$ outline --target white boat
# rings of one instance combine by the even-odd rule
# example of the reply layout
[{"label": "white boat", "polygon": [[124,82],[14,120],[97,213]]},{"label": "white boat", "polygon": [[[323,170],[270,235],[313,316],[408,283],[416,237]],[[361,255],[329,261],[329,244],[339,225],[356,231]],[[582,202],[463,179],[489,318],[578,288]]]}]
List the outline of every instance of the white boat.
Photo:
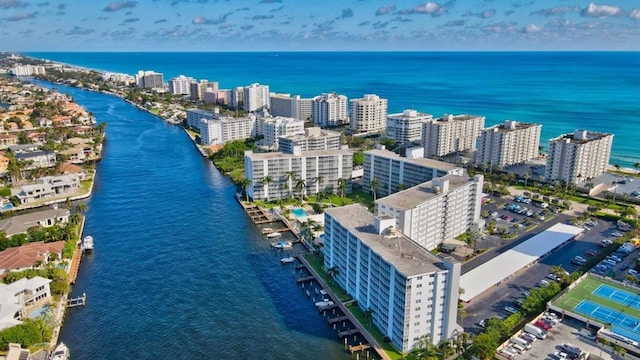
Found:
[{"label": "white boat", "polygon": [[55,348],[50,357],[50,360],[65,360],[69,359],[69,355],[70,355],[68,347],[62,342],[60,342],[58,346]]},{"label": "white boat", "polygon": [[291,263],[295,262],[296,259],[294,257],[288,256],[290,257],[287,257],[280,259],[281,263],[284,264]]},{"label": "white boat", "polygon": [[282,234],[278,232],[273,232],[268,234],[267,233],[267,238],[276,238],[281,236]]},{"label": "white boat", "polygon": [[94,246],[94,242],[92,236],[85,236],[82,241],[82,250],[86,252],[90,252],[93,251]]},{"label": "white boat", "polygon": [[327,298],[326,298],[321,301],[315,303],[315,304],[316,307],[320,307],[334,305],[334,302],[331,300]]},{"label": "white boat", "polygon": [[293,246],[291,242],[285,240],[281,240],[271,245],[275,248],[278,249],[280,249],[287,250],[292,248],[292,246]]}]

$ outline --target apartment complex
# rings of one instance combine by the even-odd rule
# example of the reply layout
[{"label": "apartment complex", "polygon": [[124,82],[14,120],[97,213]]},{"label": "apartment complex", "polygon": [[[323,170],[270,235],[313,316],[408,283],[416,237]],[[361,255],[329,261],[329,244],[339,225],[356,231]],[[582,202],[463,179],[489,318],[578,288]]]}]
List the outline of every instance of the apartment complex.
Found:
[{"label": "apartment complex", "polygon": [[380,97],[374,94],[365,94],[363,98],[357,99],[353,99],[349,102],[351,103],[350,124],[351,128],[354,133],[386,132],[388,100]]},{"label": "apartment complex", "polygon": [[[302,152],[298,151],[289,154],[280,152],[262,153],[245,152],[245,177],[252,182],[246,189],[248,196],[255,200],[266,199],[270,200],[284,198],[288,196],[299,196],[303,194],[313,194],[330,189],[337,193],[339,179],[344,179],[348,185],[346,192],[350,192],[350,182],[353,158],[353,152],[347,149],[338,149],[336,150],[322,150]],[[271,181],[263,181],[268,177]]]},{"label": "apartment complex", "polygon": [[207,80],[201,80],[198,82],[194,82],[190,83],[190,98],[193,100],[204,100],[204,93],[208,90],[214,92],[218,92],[218,82],[210,82]]},{"label": "apartment complex", "polygon": [[401,113],[391,114],[387,115],[387,136],[392,139],[401,144],[422,140],[423,122],[434,119],[433,118],[432,114],[420,113],[415,110],[405,110]]},{"label": "apartment complex", "polygon": [[396,220],[389,216],[376,217],[358,204],[325,210],[325,228],[323,254],[325,268],[333,270],[335,281],[353,297],[363,311],[371,310],[372,321],[397,349],[407,353],[415,347],[426,337],[435,344],[452,336],[456,328],[457,304],[459,287],[460,263],[454,260],[437,257],[395,229]]},{"label": "apartment complex", "polygon": [[[243,107],[246,112],[256,112],[270,108],[270,100],[269,85],[260,85],[259,83],[255,83],[250,85],[243,88],[243,97],[242,101]],[[235,101],[238,103],[240,101]]]},{"label": "apartment complex", "polygon": [[187,77],[183,75],[179,75],[178,77],[175,77],[169,80],[168,84],[169,92],[174,95],[191,95],[191,83],[196,84],[195,79],[191,77]]},{"label": "apartment complex", "polygon": [[282,136],[278,138],[279,150],[286,153],[291,153],[294,151],[294,147],[298,146],[301,152],[302,151],[327,150],[340,149],[340,133],[321,129],[320,127],[304,128],[304,134],[291,135],[287,136]]},{"label": "apartment complex", "polygon": [[160,89],[164,87],[163,78],[163,73],[157,73],[153,71],[138,71],[138,73],[134,76],[137,86],[141,88],[152,89]]},{"label": "apartment complex", "polygon": [[579,183],[598,176],[606,172],[610,157],[613,138],[613,134],[607,133],[594,132],[583,130],[577,130],[572,133],[562,135],[549,141],[545,173],[545,177],[547,181],[558,180],[570,183]]},{"label": "apartment complex", "polygon": [[186,109],[186,123],[189,128],[194,130],[198,130],[200,128],[200,124],[201,120],[206,119],[214,119],[218,116],[212,112],[204,110],[198,109]]},{"label": "apartment complex", "polygon": [[28,65],[18,65],[11,69],[11,73],[16,76],[28,76],[45,74],[47,69],[43,66],[35,65],[26,64]]},{"label": "apartment complex", "polygon": [[367,192],[371,191],[371,183],[374,178],[378,183],[377,196],[382,197],[397,192],[403,188],[407,188],[415,186],[438,177],[441,177],[449,174],[462,176],[464,173],[464,169],[449,163],[418,157],[413,158],[409,157],[402,157],[381,147],[379,149],[371,150],[364,152],[364,161],[363,190]]},{"label": "apartment complex", "polygon": [[475,164],[480,165],[485,164],[491,166],[495,166],[504,167],[527,162],[537,158],[539,154],[539,145],[542,125],[538,124],[522,123],[510,120],[506,120],[504,124],[500,124],[481,130],[477,151],[475,155]]},{"label": "apartment complex", "polygon": [[466,115],[448,115],[425,122],[423,126],[422,143],[425,149],[424,152],[425,157],[440,157],[455,153],[467,151],[472,151],[476,149],[476,142],[481,130],[484,128],[485,116]]},{"label": "apartment complex", "polygon": [[397,229],[417,243],[428,250],[433,250],[440,244],[447,240],[453,239],[471,228],[480,219],[483,179],[483,175],[477,175],[472,179],[456,175],[447,175],[376,200],[376,212],[378,216],[388,215],[395,218]]},{"label": "apartment complex", "polygon": [[335,93],[326,93],[312,98],[312,112],[311,117],[315,125],[322,127],[336,126],[348,123],[349,119],[347,113],[347,97],[343,95],[339,95]]},{"label": "apartment complex", "polygon": [[265,147],[269,150],[277,150],[279,145],[278,141],[279,137],[284,136],[300,135],[305,133],[304,125],[304,121],[295,119],[290,117],[285,117],[277,116],[275,117],[269,117],[261,118],[259,121],[258,135],[261,135],[265,138],[259,141],[259,145]]},{"label": "apartment complex", "polygon": [[241,140],[257,136],[257,123],[255,115],[250,115],[242,118],[220,117],[213,119],[202,119],[197,129],[200,133],[200,142],[205,145],[209,146],[214,145],[223,145],[227,142],[235,140]]}]

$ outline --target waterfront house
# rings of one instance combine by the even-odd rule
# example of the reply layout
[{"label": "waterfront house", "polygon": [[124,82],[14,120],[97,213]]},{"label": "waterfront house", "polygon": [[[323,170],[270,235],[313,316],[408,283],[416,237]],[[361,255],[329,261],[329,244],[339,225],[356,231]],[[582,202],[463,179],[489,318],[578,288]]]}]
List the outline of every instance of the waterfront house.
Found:
[{"label": "waterfront house", "polygon": [[52,280],[37,276],[31,279],[23,278],[10,284],[0,284],[0,330],[21,324],[26,315],[26,307],[51,300],[51,295],[50,284]]},{"label": "waterfront house", "polygon": [[8,248],[4,251],[0,251],[0,273],[21,271],[37,267],[39,265],[48,263],[49,255],[56,254],[58,258],[62,258],[62,252],[65,245],[65,241],[59,241],[47,243],[39,242],[26,243],[20,246]]},{"label": "waterfront house", "polygon": [[80,177],[75,174],[64,174],[66,175],[51,176],[47,176],[37,179],[37,184],[23,185],[18,190],[14,189],[14,194],[18,199],[22,205],[36,202],[45,199],[58,196],[60,195],[71,194],[80,188]]},{"label": "waterfront house", "polygon": [[25,144],[10,146],[9,150],[18,162],[22,162],[27,164],[24,170],[31,170],[44,167],[54,167],[56,164],[56,157],[53,151],[39,149],[38,145],[32,144]]},{"label": "waterfront house", "polygon": [[18,143],[18,136],[16,135],[4,133],[5,134],[0,134],[0,149],[6,149],[10,147],[10,146],[17,145]]},{"label": "waterfront house", "polygon": [[81,167],[77,165],[70,163],[63,163],[60,167],[60,173],[63,174],[74,174],[78,176],[80,180],[81,181],[85,180],[87,176],[87,174],[85,170]]},{"label": "waterfront house", "polygon": [[69,221],[70,211],[67,209],[48,209],[27,214],[14,216],[6,219],[0,220],[0,231],[4,231],[8,237],[21,233],[26,233],[29,228],[36,226],[49,227],[61,223],[66,223]]},{"label": "waterfront house", "polygon": [[27,133],[27,137],[33,145],[34,144],[40,145],[45,143],[46,141],[46,133],[42,132],[33,132],[28,134]]},{"label": "waterfront house", "polygon": [[65,150],[59,151],[59,154],[63,155],[67,161],[72,163],[79,164],[83,163],[87,156],[84,145],[80,144]]}]

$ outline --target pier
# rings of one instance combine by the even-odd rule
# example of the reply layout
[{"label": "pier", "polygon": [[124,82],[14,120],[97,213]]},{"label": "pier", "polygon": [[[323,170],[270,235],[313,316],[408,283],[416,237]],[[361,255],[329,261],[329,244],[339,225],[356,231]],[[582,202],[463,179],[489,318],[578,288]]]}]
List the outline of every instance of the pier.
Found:
[{"label": "pier", "polygon": [[313,276],[304,276],[306,277],[301,277],[296,280],[298,284],[310,281],[315,280],[315,277]]},{"label": "pier", "polygon": [[68,307],[85,306],[86,306],[86,302],[87,296],[86,298],[86,293],[83,293],[83,295],[79,297],[73,298],[68,299],[67,302],[66,306]]},{"label": "pier", "polygon": [[81,246],[78,242],[74,251],[70,265],[69,274],[69,280],[70,284],[75,284],[78,274],[80,264],[82,256],[82,251]]},{"label": "pier", "polygon": [[358,334],[360,331],[356,329],[350,329],[352,330],[347,330],[339,332],[338,335],[341,338],[349,337],[349,336]]},{"label": "pier", "polygon": [[371,346],[367,344],[361,344],[359,345],[353,346],[349,346],[349,350],[351,354],[355,353],[356,352],[365,350],[370,348]]},{"label": "pier", "polygon": [[335,317],[337,318],[332,318],[328,319],[328,324],[331,325],[338,323],[339,323],[350,320],[349,316],[348,316],[344,315],[346,316]]}]

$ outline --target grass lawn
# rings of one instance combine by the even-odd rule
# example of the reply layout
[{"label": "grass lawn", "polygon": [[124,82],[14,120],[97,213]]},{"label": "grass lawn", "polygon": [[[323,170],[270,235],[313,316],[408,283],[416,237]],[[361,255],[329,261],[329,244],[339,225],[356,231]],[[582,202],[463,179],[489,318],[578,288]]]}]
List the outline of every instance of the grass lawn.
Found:
[{"label": "grass lawn", "polygon": [[[598,279],[590,276],[585,279],[573,289],[569,291],[556,302],[556,305],[568,311],[573,311],[574,307],[578,305],[583,300],[588,300],[600,305],[605,306],[616,311],[624,311],[624,313],[640,319],[640,310],[625,306],[625,305],[615,301],[609,300],[592,293],[599,285],[604,284],[623,291],[633,293],[633,290],[603,279]],[[595,320],[600,322],[603,320],[592,318]]]}]

